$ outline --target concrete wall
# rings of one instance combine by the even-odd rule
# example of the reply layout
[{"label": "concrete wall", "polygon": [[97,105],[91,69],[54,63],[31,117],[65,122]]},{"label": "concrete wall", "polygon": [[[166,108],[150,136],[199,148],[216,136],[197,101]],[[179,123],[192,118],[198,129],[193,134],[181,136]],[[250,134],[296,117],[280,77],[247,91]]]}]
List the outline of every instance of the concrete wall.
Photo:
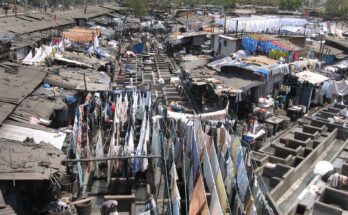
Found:
[{"label": "concrete wall", "polygon": [[326,125],[326,126],[328,129],[328,131],[331,131],[336,128],[338,129],[337,134],[337,138],[343,140],[344,140],[348,139],[348,128],[345,128],[341,125],[328,122],[320,121],[322,120],[317,120],[312,118],[311,121],[310,125],[315,126],[319,126]]},{"label": "concrete wall", "polygon": [[272,198],[276,201],[286,192],[297,179],[301,177],[302,174],[308,170],[313,163],[317,160],[320,155],[329,145],[333,143],[337,135],[337,129],[334,129],[321,143],[318,147],[317,147],[299,164],[292,172],[292,174],[289,174],[289,177],[284,178],[284,180],[277,185],[270,193]]},{"label": "concrete wall", "polygon": [[216,34],[211,34],[211,39],[210,37],[211,41],[211,48],[210,46],[211,50],[213,50],[215,52],[217,51],[218,45],[218,35]]},{"label": "concrete wall", "polygon": [[219,40],[220,46],[221,44],[221,49],[219,54],[223,56],[229,56],[233,53],[237,51],[238,51],[237,42],[237,40],[231,40],[224,38],[220,38]]},{"label": "concrete wall", "polygon": [[239,50],[239,40],[237,39],[230,39],[222,37],[216,34],[212,34],[211,37],[211,48],[214,52],[216,56],[229,56],[233,53]]},{"label": "concrete wall", "polygon": [[193,37],[191,45],[194,46],[199,46],[204,45],[206,39],[206,35],[201,35]]}]

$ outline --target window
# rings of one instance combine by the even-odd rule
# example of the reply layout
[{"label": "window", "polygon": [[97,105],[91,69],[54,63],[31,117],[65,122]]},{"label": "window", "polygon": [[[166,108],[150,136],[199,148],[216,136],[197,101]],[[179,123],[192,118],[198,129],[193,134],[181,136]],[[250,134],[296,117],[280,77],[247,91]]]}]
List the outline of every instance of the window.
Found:
[{"label": "window", "polygon": [[224,46],[227,46],[227,42],[228,41],[224,40]]}]

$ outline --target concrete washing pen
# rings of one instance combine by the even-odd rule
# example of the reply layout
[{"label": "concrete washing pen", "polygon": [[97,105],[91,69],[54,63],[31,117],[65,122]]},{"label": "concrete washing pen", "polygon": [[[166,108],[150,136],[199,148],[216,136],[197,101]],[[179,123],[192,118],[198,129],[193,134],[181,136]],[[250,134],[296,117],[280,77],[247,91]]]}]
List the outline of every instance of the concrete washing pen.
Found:
[{"label": "concrete washing pen", "polygon": [[326,161],[320,161],[315,165],[314,170],[314,172],[315,176],[308,185],[301,193],[297,198],[297,202],[301,201],[305,196],[305,195],[310,194],[314,195],[317,193],[318,189],[318,187],[314,185],[321,179],[322,175],[323,176],[330,171],[332,171],[334,168],[332,164],[330,162]]}]

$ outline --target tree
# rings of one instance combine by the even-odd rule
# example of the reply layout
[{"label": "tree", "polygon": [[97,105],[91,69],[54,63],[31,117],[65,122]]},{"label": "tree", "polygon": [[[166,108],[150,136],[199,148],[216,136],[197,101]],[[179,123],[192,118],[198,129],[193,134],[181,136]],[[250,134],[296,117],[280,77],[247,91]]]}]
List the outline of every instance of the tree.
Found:
[{"label": "tree", "polygon": [[126,3],[128,7],[133,8],[136,14],[140,16],[142,16],[146,14],[146,8],[145,1],[143,0],[127,0]]},{"label": "tree", "polygon": [[280,1],[279,5],[280,9],[285,10],[294,10],[298,9],[301,5],[302,4],[302,0],[280,0]]},{"label": "tree", "polygon": [[348,11],[348,1],[346,0],[327,0],[325,9],[326,9],[326,14],[334,16],[347,17]]}]

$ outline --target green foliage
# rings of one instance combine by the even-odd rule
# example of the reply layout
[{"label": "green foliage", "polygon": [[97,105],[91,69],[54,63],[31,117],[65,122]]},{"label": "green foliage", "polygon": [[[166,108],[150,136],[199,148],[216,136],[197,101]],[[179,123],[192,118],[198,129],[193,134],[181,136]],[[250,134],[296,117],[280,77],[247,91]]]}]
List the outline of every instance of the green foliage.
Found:
[{"label": "green foliage", "polygon": [[145,2],[147,1],[141,0],[126,0],[126,3],[128,7],[133,8],[136,14],[140,16],[142,16],[146,14],[146,6]]},{"label": "green foliage", "polygon": [[326,5],[326,13],[330,15],[344,17],[346,18],[348,15],[348,1],[346,0],[327,0]]},{"label": "green foliage", "polygon": [[301,5],[302,4],[302,0],[280,0],[280,1],[279,5],[280,9],[285,10],[294,10],[298,9]]},{"label": "green foliage", "polygon": [[235,5],[236,0],[183,0],[184,4],[195,5],[201,5],[199,4],[203,5],[206,4],[213,5],[217,5],[222,6],[220,5],[226,6]]}]

